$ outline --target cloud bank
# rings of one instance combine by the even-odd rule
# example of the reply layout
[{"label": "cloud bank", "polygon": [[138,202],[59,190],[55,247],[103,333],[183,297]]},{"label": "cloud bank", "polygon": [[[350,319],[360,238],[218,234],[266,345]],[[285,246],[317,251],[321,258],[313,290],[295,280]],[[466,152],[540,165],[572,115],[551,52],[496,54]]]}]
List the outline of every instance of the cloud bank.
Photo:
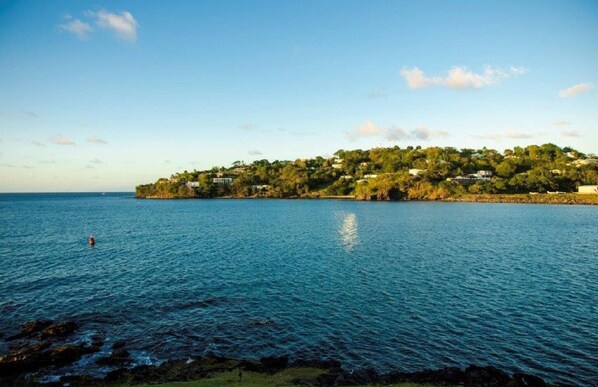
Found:
[{"label": "cloud bank", "polygon": [[455,66],[448,70],[446,76],[428,76],[421,70],[417,66],[410,69],[406,67],[400,70],[400,75],[406,80],[407,84],[410,89],[418,89],[430,87],[444,87],[452,89],[478,89],[483,87],[497,84],[503,80],[511,77],[521,75],[526,73],[527,69],[523,67],[510,67],[507,71],[496,67],[490,66],[486,66],[483,72],[479,73],[474,72],[465,67]]},{"label": "cloud bank", "polygon": [[423,126],[418,126],[417,128],[407,131],[397,126],[383,127],[376,125],[370,121],[367,121],[352,131],[346,131],[345,133],[349,139],[354,140],[366,137],[381,137],[389,141],[414,140],[426,141],[432,138],[444,138],[450,134],[443,130],[432,130]]},{"label": "cloud bank", "polygon": [[580,83],[582,84],[577,84],[563,90],[559,91],[559,96],[562,98],[568,98],[573,97],[577,95],[585,93],[593,89],[593,85],[589,83]]}]

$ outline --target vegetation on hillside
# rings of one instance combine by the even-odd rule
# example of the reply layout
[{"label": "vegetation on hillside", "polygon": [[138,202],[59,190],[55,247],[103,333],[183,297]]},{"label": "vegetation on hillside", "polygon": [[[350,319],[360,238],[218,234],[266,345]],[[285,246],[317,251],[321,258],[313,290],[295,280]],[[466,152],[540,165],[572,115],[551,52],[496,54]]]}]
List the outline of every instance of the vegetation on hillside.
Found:
[{"label": "vegetation on hillside", "polygon": [[598,185],[598,161],[595,155],[586,155],[569,147],[561,148],[553,144],[510,148],[502,152],[485,148],[479,150],[433,147],[405,147],[376,148],[369,150],[339,150],[330,158],[299,159],[294,161],[278,161],[258,160],[248,164],[237,160],[230,168],[218,167],[203,171],[183,171],[149,184],[136,186],[136,196],[140,198],[203,198],[226,197],[310,198],[335,195],[353,195],[360,200],[439,200],[489,194],[521,194],[555,192],[575,192],[580,185]]}]

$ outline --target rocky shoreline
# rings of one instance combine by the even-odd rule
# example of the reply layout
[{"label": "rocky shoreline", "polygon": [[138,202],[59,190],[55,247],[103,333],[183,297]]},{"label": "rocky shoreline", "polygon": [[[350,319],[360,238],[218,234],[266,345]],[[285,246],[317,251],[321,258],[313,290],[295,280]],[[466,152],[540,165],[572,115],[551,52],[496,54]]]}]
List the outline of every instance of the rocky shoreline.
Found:
[{"label": "rocky shoreline", "polygon": [[[523,204],[548,204],[571,205],[598,205],[598,195],[588,194],[566,193],[568,194],[466,194],[458,196],[450,196],[446,198],[422,199],[379,200],[382,201],[417,201],[460,202],[483,203],[500,203]],[[378,201],[372,198],[364,198],[353,195],[308,195],[304,196],[295,196],[283,198],[278,198],[251,196],[234,197],[232,196],[224,196],[213,198],[187,198],[165,197],[150,196],[146,197],[136,197],[136,199],[163,200],[200,200],[223,199],[251,199],[284,200],[302,199],[311,200],[333,200],[366,201]]]},{"label": "rocky shoreline", "polygon": [[101,337],[93,336],[90,343],[77,343],[72,341],[72,336],[79,327],[75,321],[36,320],[23,324],[19,332],[3,339],[8,343],[9,353],[0,355],[0,386],[116,386],[146,384],[161,384],[174,382],[197,381],[221,377],[222,384],[216,383],[211,385],[243,384],[258,377],[265,384],[270,376],[285,385],[331,386],[411,384],[442,385],[539,387],[548,385],[538,376],[521,373],[510,374],[491,366],[470,366],[464,369],[453,367],[413,372],[394,372],[382,374],[372,369],[352,371],[344,370],[340,362],[333,360],[289,360],[288,356],[268,357],[257,360],[242,360],[213,356],[208,356],[191,359],[170,360],[158,365],[144,365],[131,367],[132,361],[124,340],[116,341],[110,348],[110,354],[97,359],[96,364],[114,369],[101,378],[84,375],[64,375],[55,381],[40,383],[37,377],[38,372],[51,368],[56,369],[77,362],[85,356],[101,351],[106,341]]}]

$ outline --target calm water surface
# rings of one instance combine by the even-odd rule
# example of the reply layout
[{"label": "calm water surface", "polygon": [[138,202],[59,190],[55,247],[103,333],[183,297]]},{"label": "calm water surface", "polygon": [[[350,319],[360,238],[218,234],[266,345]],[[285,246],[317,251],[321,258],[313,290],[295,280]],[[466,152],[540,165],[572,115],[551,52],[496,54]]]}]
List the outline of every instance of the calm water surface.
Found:
[{"label": "calm water surface", "polygon": [[[520,371],[536,374],[550,381],[585,385],[598,383],[598,207],[582,206],[445,203],[375,203],[344,201],[226,200],[154,201],[132,199],[130,194],[24,194],[0,196],[0,332],[11,332],[22,322],[38,318],[73,318],[82,323],[81,341],[98,332],[108,338],[103,353],[88,357],[66,371],[106,372],[95,367],[93,359],[107,353],[112,342],[124,338],[139,364],[210,353],[246,358],[288,354],[292,358],[336,358],[347,368],[372,367],[382,371],[490,364],[511,372]],[[97,245],[90,249],[85,241],[91,233],[96,236]]]}]

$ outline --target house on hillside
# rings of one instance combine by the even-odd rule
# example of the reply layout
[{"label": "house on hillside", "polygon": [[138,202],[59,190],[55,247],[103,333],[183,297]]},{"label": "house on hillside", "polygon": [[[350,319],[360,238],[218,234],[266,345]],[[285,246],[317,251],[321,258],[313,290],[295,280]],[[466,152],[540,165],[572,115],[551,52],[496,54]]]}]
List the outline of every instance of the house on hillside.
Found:
[{"label": "house on hillside", "polygon": [[476,179],[481,180],[490,181],[492,176],[492,171],[480,170],[474,176]]},{"label": "house on hillside", "polygon": [[272,188],[270,187],[272,186],[263,184],[261,185],[252,185],[252,189],[260,191],[262,190],[266,190]]},{"label": "house on hillside", "polygon": [[231,185],[234,179],[233,178],[223,177],[212,178],[212,184],[217,185]]},{"label": "house on hillside", "polygon": [[578,193],[583,194],[598,194],[598,185],[583,185],[578,187]]},{"label": "house on hillside", "polygon": [[410,169],[409,170],[409,174],[412,176],[417,176],[421,173],[425,171],[425,170],[414,168]]},{"label": "house on hillside", "polygon": [[186,185],[188,188],[198,188],[200,185],[200,183],[196,181],[194,182],[187,182]]}]

